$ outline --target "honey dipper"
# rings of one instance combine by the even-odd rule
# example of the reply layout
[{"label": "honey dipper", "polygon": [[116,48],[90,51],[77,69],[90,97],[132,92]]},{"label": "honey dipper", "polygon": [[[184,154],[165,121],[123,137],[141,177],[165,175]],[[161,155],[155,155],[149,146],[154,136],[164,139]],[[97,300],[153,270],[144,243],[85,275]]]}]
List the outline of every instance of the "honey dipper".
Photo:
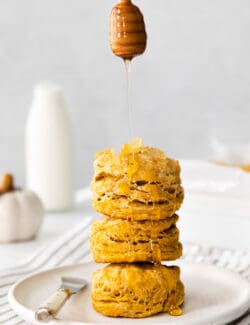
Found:
[{"label": "honey dipper", "polygon": [[110,45],[112,50],[114,54],[126,60],[131,60],[132,58],[141,54],[145,51],[146,47],[147,38],[143,16],[139,8],[132,3],[131,0],[121,0],[113,9],[110,16]]}]

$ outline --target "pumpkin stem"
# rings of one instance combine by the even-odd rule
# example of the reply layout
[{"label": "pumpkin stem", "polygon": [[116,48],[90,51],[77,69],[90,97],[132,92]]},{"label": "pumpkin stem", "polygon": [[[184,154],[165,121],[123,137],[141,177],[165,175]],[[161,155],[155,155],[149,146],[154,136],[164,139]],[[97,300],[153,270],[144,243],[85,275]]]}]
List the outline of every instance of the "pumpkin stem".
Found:
[{"label": "pumpkin stem", "polygon": [[14,186],[13,185],[13,176],[11,174],[5,173],[2,178],[2,180],[0,184],[0,194],[2,194],[13,190]]}]

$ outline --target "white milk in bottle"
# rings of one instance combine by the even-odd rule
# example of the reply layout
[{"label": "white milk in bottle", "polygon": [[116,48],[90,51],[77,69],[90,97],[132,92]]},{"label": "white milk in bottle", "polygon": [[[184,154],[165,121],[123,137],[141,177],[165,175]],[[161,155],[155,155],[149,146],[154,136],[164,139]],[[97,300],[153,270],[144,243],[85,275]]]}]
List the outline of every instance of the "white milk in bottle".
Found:
[{"label": "white milk in bottle", "polygon": [[26,133],[26,165],[27,187],[37,193],[43,202],[47,211],[59,211],[71,209],[73,202],[73,188],[72,165],[72,149],[69,119],[65,107],[63,100],[62,91],[59,86],[51,83],[44,83],[35,87],[32,105],[28,117]]}]

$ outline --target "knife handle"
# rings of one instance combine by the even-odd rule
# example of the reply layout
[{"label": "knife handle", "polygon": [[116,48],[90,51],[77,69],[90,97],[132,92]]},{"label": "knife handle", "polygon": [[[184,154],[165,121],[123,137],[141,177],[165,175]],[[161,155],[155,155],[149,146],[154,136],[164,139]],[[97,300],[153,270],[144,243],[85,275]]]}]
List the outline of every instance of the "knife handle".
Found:
[{"label": "knife handle", "polygon": [[61,288],[56,292],[49,297],[37,310],[35,314],[36,321],[37,320],[46,323],[52,320],[63,306],[67,300],[71,297],[72,294],[70,290]]}]

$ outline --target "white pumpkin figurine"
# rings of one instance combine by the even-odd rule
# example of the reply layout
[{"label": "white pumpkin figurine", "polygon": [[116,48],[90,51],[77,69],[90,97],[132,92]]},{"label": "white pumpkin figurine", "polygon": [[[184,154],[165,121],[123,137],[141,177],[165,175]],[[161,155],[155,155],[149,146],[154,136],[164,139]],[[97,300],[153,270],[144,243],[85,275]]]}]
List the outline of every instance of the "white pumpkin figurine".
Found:
[{"label": "white pumpkin figurine", "polygon": [[27,190],[15,189],[13,183],[13,176],[9,174],[5,174],[0,185],[0,242],[7,242],[22,241],[32,239],[35,237],[41,225],[44,213],[43,205],[37,195],[33,192]]}]

